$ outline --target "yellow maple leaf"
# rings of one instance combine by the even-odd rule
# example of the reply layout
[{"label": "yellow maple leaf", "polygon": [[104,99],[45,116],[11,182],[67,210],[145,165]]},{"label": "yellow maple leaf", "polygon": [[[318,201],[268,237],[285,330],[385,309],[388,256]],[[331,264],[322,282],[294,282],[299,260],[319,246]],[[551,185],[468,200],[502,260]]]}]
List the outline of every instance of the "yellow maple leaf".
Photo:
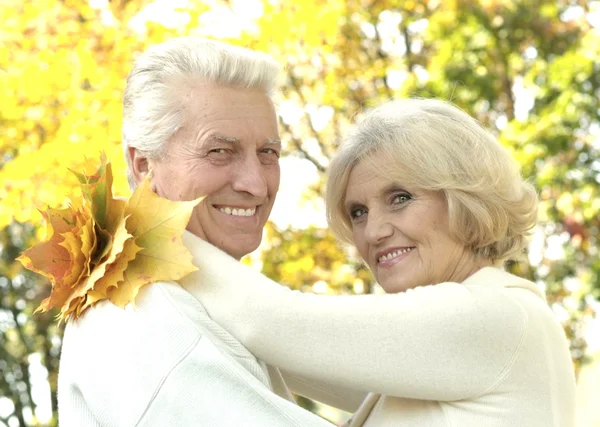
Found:
[{"label": "yellow maple leaf", "polygon": [[153,281],[166,280],[174,280],[175,277],[180,278],[198,269],[192,264],[192,255],[182,243],[182,231],[188,224],[192,209],[198,204],[199,200],[189,201],[172,201],[158,196],[151,190],[149,179],[145,179],[138,187],[126,205],[125,212],[128,216],[127,223],[127,229],[136,237],[135,242],[142,249],[129,264],[122,280],[117,287],[111,288],[109,295],[110,300],[117,305],[123,307],[129,302],[133,303],[136,296],[142,286]]},{"label": "yellow maple leaf", "polygon": [[123,279],[125,271],[129,267],[129,262],[133,260],[137,254],[142,248],[135,244],[135,239],[132,238],[124,242],[124,248],[122,254],[113,263],[109,265],[103,277],[99,279],[94,286],[86,295],[86,299],[82,306],[82,311],[100,300],[107,299],[110,289],[119,286]]},{"label": "yellow maple leaf", "polygon": [[162,280],[176,280],[197,269],[192,263],[192,256],[183,244],[182,236],[194,208],[201,199],[183,202],[167,200],[156,195],[152,190],[148,178],[136,189],[128,202],[112,198],[112,168],[105,155],[101,155],[99,170],[90,175],[75,173],[80,182],[83,197],[64,210],[50,209],[42,213],[47,222],[47,239],[24,252],[19,259],[25,267],[48,277],[52,284],[51,294],[40,305],[36,311],[44,311],[60,307],[59,319],[77,318],[96,303],[108,299],[120,307],[135,303],[135,299],[143,285]]},{"label": "yellow maple leaf", "polygon": [[68,251],[71,257],[71,268],[63,277],[63,282],[68,283],[77,283],[86,273],[86,250],[83,243],[85,239],[86,243],[90,237],[86,236],[83,236],[84,232],[84,227],[80,226],[71,231],[63,233],[64,240],[59,244],[62,246]]},{"label": "yellow maple leaf", "polygon": [[[106,252],[106,257],[103,257],[103,261],[97,264],[84,275],[85,280],[78,281],[68,297],[65,301],[61,310],[61,316],[66,316],[76,310],[78,314],[84,310],[77,306],[84,305],[88,306],[91,304],[86,304],[87,300],[86,295],[95,288],[97,282],[104,277],[107,270],[123,252],[124,248],[124,243],[128,240],[133,239],[133,236],[127,232],[125,225],[125,220],[123,217],[121,223],[117,229],[114,236],[109,236],[111,240],[106,240],[111,244],[106,248],[96,253],[102,253]],[[90,262],[94,257],[92,248],[86,249],[87,255],[87,261]],[[97,233],[101,232],[105,233],[103,229],[96,228]],[[88,227],[83,230],[91,230],[92,228]]]}]

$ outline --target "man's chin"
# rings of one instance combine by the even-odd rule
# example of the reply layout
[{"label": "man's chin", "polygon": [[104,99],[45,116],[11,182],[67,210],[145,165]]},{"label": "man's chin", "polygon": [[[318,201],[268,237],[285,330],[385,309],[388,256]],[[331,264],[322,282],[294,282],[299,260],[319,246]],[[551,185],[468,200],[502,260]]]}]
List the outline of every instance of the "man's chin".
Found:
[{"label": "man's chin", "polygon": [[256,239],[250,239],[246,240],[247,236],[241,239],[237,239],[233,236],[225,241],[221,240],[219,243],[213,242],[208,241],[216,246],[234,258],[238,260],[249,254],[253,252],[260,246],[261,240],[260,238]]}]

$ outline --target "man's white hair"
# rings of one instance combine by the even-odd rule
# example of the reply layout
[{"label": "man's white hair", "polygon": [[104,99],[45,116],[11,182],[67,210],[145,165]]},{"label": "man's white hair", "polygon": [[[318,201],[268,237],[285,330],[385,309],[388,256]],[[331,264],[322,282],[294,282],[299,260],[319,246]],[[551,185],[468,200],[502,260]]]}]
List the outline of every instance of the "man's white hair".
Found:
[{"label": "man's white hair", "polygon": [[257,89],[263,90],[272,100],[277,90],[280,71],[280,66],[269,56],[263,53],[199,37],[179,37],[151,47],[137,58],[128,78],[124,94],[123,105],[122,143],[127,165],[127,175],[130,187],[133,191],[136,185],[133,177],[131,161],[128,154],[128,148],[133,147],[143,152],[150,158],[157,158],[164,154],[166,143],[184,124],[185,96],[195,87],[203,83],[213,83],[224,86]]}]

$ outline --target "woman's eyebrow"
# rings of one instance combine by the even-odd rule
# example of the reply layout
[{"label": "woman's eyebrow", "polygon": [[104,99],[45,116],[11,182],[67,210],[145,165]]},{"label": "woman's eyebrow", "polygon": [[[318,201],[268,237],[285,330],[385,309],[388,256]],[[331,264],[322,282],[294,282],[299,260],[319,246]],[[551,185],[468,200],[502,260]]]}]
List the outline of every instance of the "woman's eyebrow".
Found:
[{"label": "woman's eyebrow", "polygon": [[392,183],[388,185],[387,185],[382,189],[381,193],[385,195],[390,195],[399,191],[401,191],[409,193],[405,186],[401,185],[397,183]]},{"label": "woman's eyebrow", "polygon": [[348,200],[345,200],[343,205],[345,210],[345,211],[349,211],[354,207],[358,206],[362,206],[362,204],[358,202],[351,199],[346,199]]}]

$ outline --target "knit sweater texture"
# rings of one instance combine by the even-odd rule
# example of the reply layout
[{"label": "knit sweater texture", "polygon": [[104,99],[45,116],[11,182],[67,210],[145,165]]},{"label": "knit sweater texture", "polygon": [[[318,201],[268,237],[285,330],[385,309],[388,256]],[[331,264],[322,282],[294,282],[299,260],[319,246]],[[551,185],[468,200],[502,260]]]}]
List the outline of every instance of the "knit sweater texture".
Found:
[{"label": "knit sweater texture", "polygon": [[[535,284],[496,268],[486,266],[461,283],[444,283],[420,287],[396,294],[333,296],[305,294],[281,286],[218,250],[209,260],[201,257],[193,259],[200,270],[187,276],[180,282],[200,300],[213,320],[220,324],[261,360],[293,375],[325,381],[339,388],[371,393],[350,421],[348,426],[441,427],[574,427],[575,378],[567,341],[563,329],[548,306],[543,294]],[[186,232],[183,240],[198,253],[210,250],[211,245]]]},{"label": "knit sweater texture", "polygon": [[[136,299],[136,305],[122,309],[105,300],[90,309],[79,319],[68,323],[65,331],[58,378],[59,426],[64,427],[188,427],[197,426],[220,427],[255,426],[333,427],[330,423],[296,405],[279,371],[257,359],[232,336],[210,319],[202,305],[184,286],[174,282],[157,282],[143,288]],[[310,384],[301,378],[289,375],[290,382],[301,392],[342,407],[352,399],[350,408],[358,406],[357,395],[329,392],[327,385],[316,382]],[[221,255],[215,247],[209,245],[194,254],[195,258],[209,260],[214,254]]]}]

